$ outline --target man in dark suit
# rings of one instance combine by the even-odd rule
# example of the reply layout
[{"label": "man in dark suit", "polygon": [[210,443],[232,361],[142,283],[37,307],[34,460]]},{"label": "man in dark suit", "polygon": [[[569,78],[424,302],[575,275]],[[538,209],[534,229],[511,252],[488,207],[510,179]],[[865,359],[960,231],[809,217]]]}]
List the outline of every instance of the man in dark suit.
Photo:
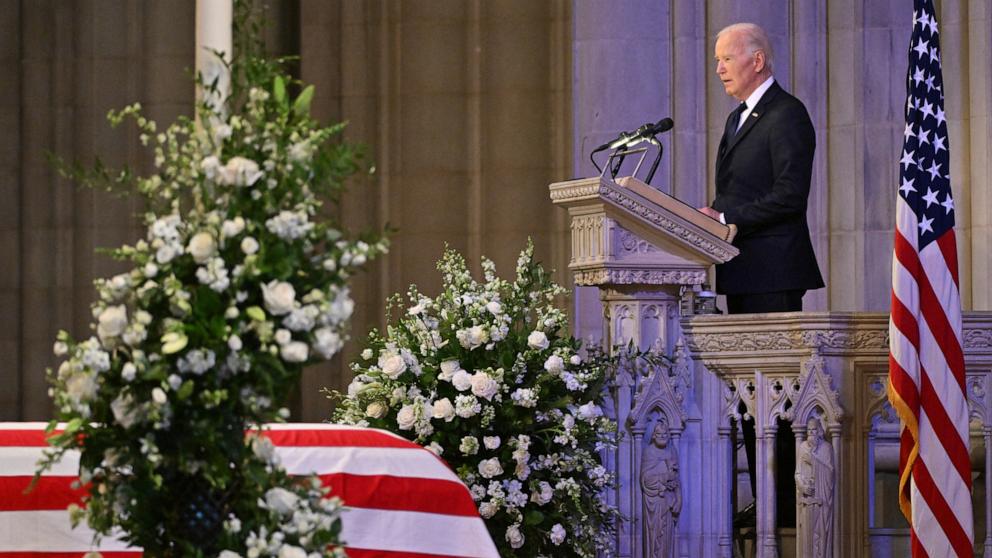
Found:
[{"label": "man in dark suit", "polygon": [[716,196],[711,207],[699,208],[702,212],[722,222],[738,225],[738,233],[733,243],[741,253],[729,262],[717,266],[717,292],[727,295],[728,313],[802,311],[802,298],[806,291],[824,286],[811,243],[806,214],[815,145],[814,131],[804,104],[777,85],[772,74],[772,50],[766,34],[758,25],[743,23],[727,27],[718,34],[715,49],[718,75],[729,95],[742,103],[729,117],[719,147],[716,166]]}]

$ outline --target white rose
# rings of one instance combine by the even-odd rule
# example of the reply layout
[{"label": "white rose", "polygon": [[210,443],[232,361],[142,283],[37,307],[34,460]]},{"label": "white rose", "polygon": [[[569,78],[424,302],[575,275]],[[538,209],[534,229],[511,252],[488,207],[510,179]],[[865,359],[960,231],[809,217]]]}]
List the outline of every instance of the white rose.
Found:
[{"label": "white rose", "polygon": [[373,356],[373,351],[367,348],[363,350],[361,354],[361,358],[365,360],[370,360]]},{"label": "white rose", "polygon": [[404,405],[397,414],[397,424],[401,430],[408,430],[412,429],[416,421],[416,411],[414,405]]},{"label": "white rose", "polygon": [[116,306],[108,306],[99,314],[97,333],[101,340],[116,337],[123,333],[127,325],[127,317],[126,308],[123,304]]},{"label": "white rose", "polygon": [[499,448],[501,444],[500,436],[485,436],[483,439],[484,446],[490,450],[494,450]]},{"label": "white rose", "polygon": [[398,378],[407,368],[406,363],[400,355],[395,354],[387,357],[381,364],[382,370],[385,375],[392,379]]},{"label": "white rose", "polygon": [[247,255],[252,255],[256,253],[259,248],[259,244],[254,237],[249,236],[244,238],[241,242],[240,247],[243,252]]},{"label": "white rose", "polygon": [[66,382],[66,391],[68,395],[73,401],[84,403],[90,401],[95,397],[98,390],[98,386],[95,374],[89,373],[76,373],[69,378]]},{"label": "white rose", "polygon": [[570,357],[570,363],[573,365],[577,365],[581,364],[582,360],[580,356],[576,354]]},{"label": "white rose", "polygon": [[448,398],[442,398],[442,399],[435,401],[433,407],[433,418],[438,419],[442,419],[448,422],[452,421],[455,415],[455,410],[453,405]]},{"label": "white rose", "polygon": [[489,479],[502,474],[503,470],[498,459],[494,457],[480,462],[478,468],[480,475],[484,478]]},{"label": "white rose", "polygon": [[384,403],[379,401],[375,401],[367,405],[365,413],[367,417],[378,419],[385,417],[388,411],[388,406]]},{"label": "white rose", "polygon": [[232,334],[229,338],[227,343],[230,350],[233,351],[239,351],[242,349],[243,345],[242,341],[238,335]]},{"label": "white rose", "polygon": [[553,355],[545,361],[544,366],[545,370],[553,375],[557,375],[561,373],[564,369],[564,362],[562,358],[556,355]]},{"label": "white rose", "polygon": [[165,392],[159,387],[157,387],[152,390],[152,398],[155,403],[159,405],[163,405],[168,402],[167,396]]},{"label": "white rose", "polygon": [[242,186],[252,186],[263,174],[259,169],[258,164],[253,160],[241,157],[232,157],[222,170],[221,175],[222,182],[233,185]]},{"label": "white rose", "polygon": [[467,349],[472,350],[482,345],[488,341],[488,329],[480,325],[476,325],[469,328],[457,331],[456,336],[463,347]]},{"label": "white rose", "polygon": [[505,538],[512,548],[516,549],[522,547],[524,543],[524,535],[520,531],[518,525],[514,524],[507,528]]},{"label": "white rose", "polygon": [[489,401],[499,391],[499,383],[484,372],[478,372],[471,377],[472,393]]},{"label": "white rose", "polygon": [[459,391],[466,391],[472,387],[472,375],[468,374],[465,370],[459,370],[453,374],[451,381],[454,387]]},{"label": "white rose", "polygon": [[268,490],[265,494],[265,501],[268,507],[280,514],[287,515],[293,512],[300,498],[295,493],[280,487],[275,487]]},{"label": "white rose", "polygon": [[566,532],[563,526],[559,523],[554,525],[551,530],[550,534],[550,538],[553,544],[559,545],[565,540],[566,536]]},{"label": "white rose", "polygon": [[549,347],[549,342],[546,335],[543,331],[533,331],[528,337],[528,346],[533,349],[538,350],[543,350]]},{"label": "white rose", "polygon": [[495,315],[502,313],[502,307],[500,303],[495,301],[491,301],[486,305],[486,309],[491,313]]},{"label": "white rose", "polygon": [[228,550],[223,550],[218,556],[218,558],[242,558],[241,554]]},{"label": "white rose", "polygon": [[488,519],[495,515],[498,510],[498,506],[491,502],[483,502],[479,507],[479,513],[484,519]]},{"label": "white rose", "polygon": [[122,378],[125,382],[129,382],[133,381],[136,376],[136,367],[132,362],[127,362],[122,366],[121,373]]},{"label": "white rose", "polygon": [[187,250],[193,258],[196,263],[203,264],[207,262],[216,252],[217,245],[213,235],[207,232],[199,232],[192,237],[187,247]]},{"label": "white rose", "polygon": [[110,406],[115,419],[120,425],[126,429],[131,427],[137,420],[137,414],[133,404],[133,398],[129,395],[122,394],[113,400]]},{"label": "white rose", "polygon": [[278,461],[274,444],[267,436],[255,436],[252,438],[251,447],[252,451],[255,456],[267,463],[273,463]]},{"label": "white rose", "polygon": [[295,291],[291,283],[274,280],[262,286],[263,297],[266,308],[274,315],[284,315],[290,312],[294,308],[295,298]]},{"label": "white rose", "polygon": [[456,360],[445,360],[440,365],[441,372],[437,379],[447,381],[451,381],[452,377],[460,368],[460,363]]},{"label": "white rose", "polygon": [[221,231],[224,238],[231,238],[241,233],[245,227],[245,220],[239,216],[231,220],[224,221]]},{"label": "white rose", "polygon": [[163,264],[167,263],[176,257],[180,252],[176,247],[170,244],[164,244],[157,249],[156,254],[156,260],[159,264]]},{"label": "white rose", "polygon": [[291,333],[289,330],[280,328],[275,333],[273,337],[277,344],[284,345],[288,343],[292,340]]},{"label": "white rose", "polygon": [[298,341],[292,341],[280,347],[280,356],[284,361],[294,363],[301,363],[306,361],[309,356],[309,348],[306,343]]}]

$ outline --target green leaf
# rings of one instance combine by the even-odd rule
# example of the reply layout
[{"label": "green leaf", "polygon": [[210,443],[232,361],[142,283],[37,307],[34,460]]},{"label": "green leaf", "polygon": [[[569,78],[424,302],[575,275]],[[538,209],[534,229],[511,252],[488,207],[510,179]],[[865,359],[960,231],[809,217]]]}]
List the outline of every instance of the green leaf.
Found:
[{"label": "green leaf", "polygon": [[544,514],[537,510],[532,510],[527,512],[525,516],[525,524],[529,526],[533,526],[540,525],[544,520]]},{"label": "green leaf", "polygon": [[192,380],[186,380],[181,386],[177,393],[177,398],[180,400],[185,400],[189,398],[192,393],[194,388],[194,384]]},{"label": "green leaf", "polygon": [[282,106],[286,106],[286,88],[285,83],[282,77],[277,75],[275,78],[273,86],[273,91],[274,99]]},{"label": "green leaf", "polygon": [[246,315],[253,320],[259,322],[263,322],[266,320],[266,316],[264,310],[258,306],[253,306],[246,309],[245,312]]},{"label": "green leaf", "polygon": [[314,85],[310,85],[305,88],[295,100],[293,110],[297,115],[302,116],[309,114],[310,107],[314,92]]}]

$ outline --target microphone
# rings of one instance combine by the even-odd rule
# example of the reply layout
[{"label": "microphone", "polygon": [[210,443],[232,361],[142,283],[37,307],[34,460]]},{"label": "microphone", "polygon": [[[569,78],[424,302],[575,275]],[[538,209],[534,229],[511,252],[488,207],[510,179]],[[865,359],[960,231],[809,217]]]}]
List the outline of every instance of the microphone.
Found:
[{"label": "microphone", "polygon": [[637,132],[630,132],[622,131],[616,138],[598,146],[590,154],[594,154],[607,149],[615,149],[626,144]]},{"label": "microphone", "polygon": [[645,139],[651,138],[656,135],[671,130],[674,126],[674,121],[670,118],[666,117],[654,124],[650,123],[645,124],[636,131],[633,136],[628,139],[625,146],[631,146]]}]

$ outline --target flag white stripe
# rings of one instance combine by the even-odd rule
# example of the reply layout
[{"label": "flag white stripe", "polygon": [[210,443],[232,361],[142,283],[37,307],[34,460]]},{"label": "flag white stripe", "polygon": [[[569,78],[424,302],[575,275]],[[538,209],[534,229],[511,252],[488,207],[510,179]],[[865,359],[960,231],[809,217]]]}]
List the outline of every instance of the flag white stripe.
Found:
[{"label": "flag white stripe", "polygon": [[447,480],[461,483],[460,479],[444,465],[432,454],[420,448],[336,447],[304,447],[276,446],[276,452],[288,474],[295,475],[341,473],[361,475],[390,475],[402,477]]},{"label": "flag white stripe", "polygon": [[[95,549],[91,545],[93,531],[83,524],[72,530],[68,512],[64,510],[35,510],[31,511],[0,511],[0,551],[7,552],[19,551],[52,552],[85,552]],[[129,547],[122,541],[114,537],[103,537],[98,548],[104,551],[141,550]]]},{"label": "flag white stripe", "polygon": [[[6,446],[0,446],[0,476],[33,476],[37,468],[37,463],[43,456],[46,447]],[[65,453],[64,457],[43,475],[47,477],[69,476],[74,477],[78,475],[79,451],[73,450]]]},{"label": "flag white stripe", "polygon": [[[498,554],[481,519],[469,517],[431,514],[419,512],[374,510],[357,508],[347,508],[342,515],[342,539],[347,547],[359,549],[374,549],[462,556],[474,558],[499,558]],[[431,532],[436,536],[424,536]]]}]

